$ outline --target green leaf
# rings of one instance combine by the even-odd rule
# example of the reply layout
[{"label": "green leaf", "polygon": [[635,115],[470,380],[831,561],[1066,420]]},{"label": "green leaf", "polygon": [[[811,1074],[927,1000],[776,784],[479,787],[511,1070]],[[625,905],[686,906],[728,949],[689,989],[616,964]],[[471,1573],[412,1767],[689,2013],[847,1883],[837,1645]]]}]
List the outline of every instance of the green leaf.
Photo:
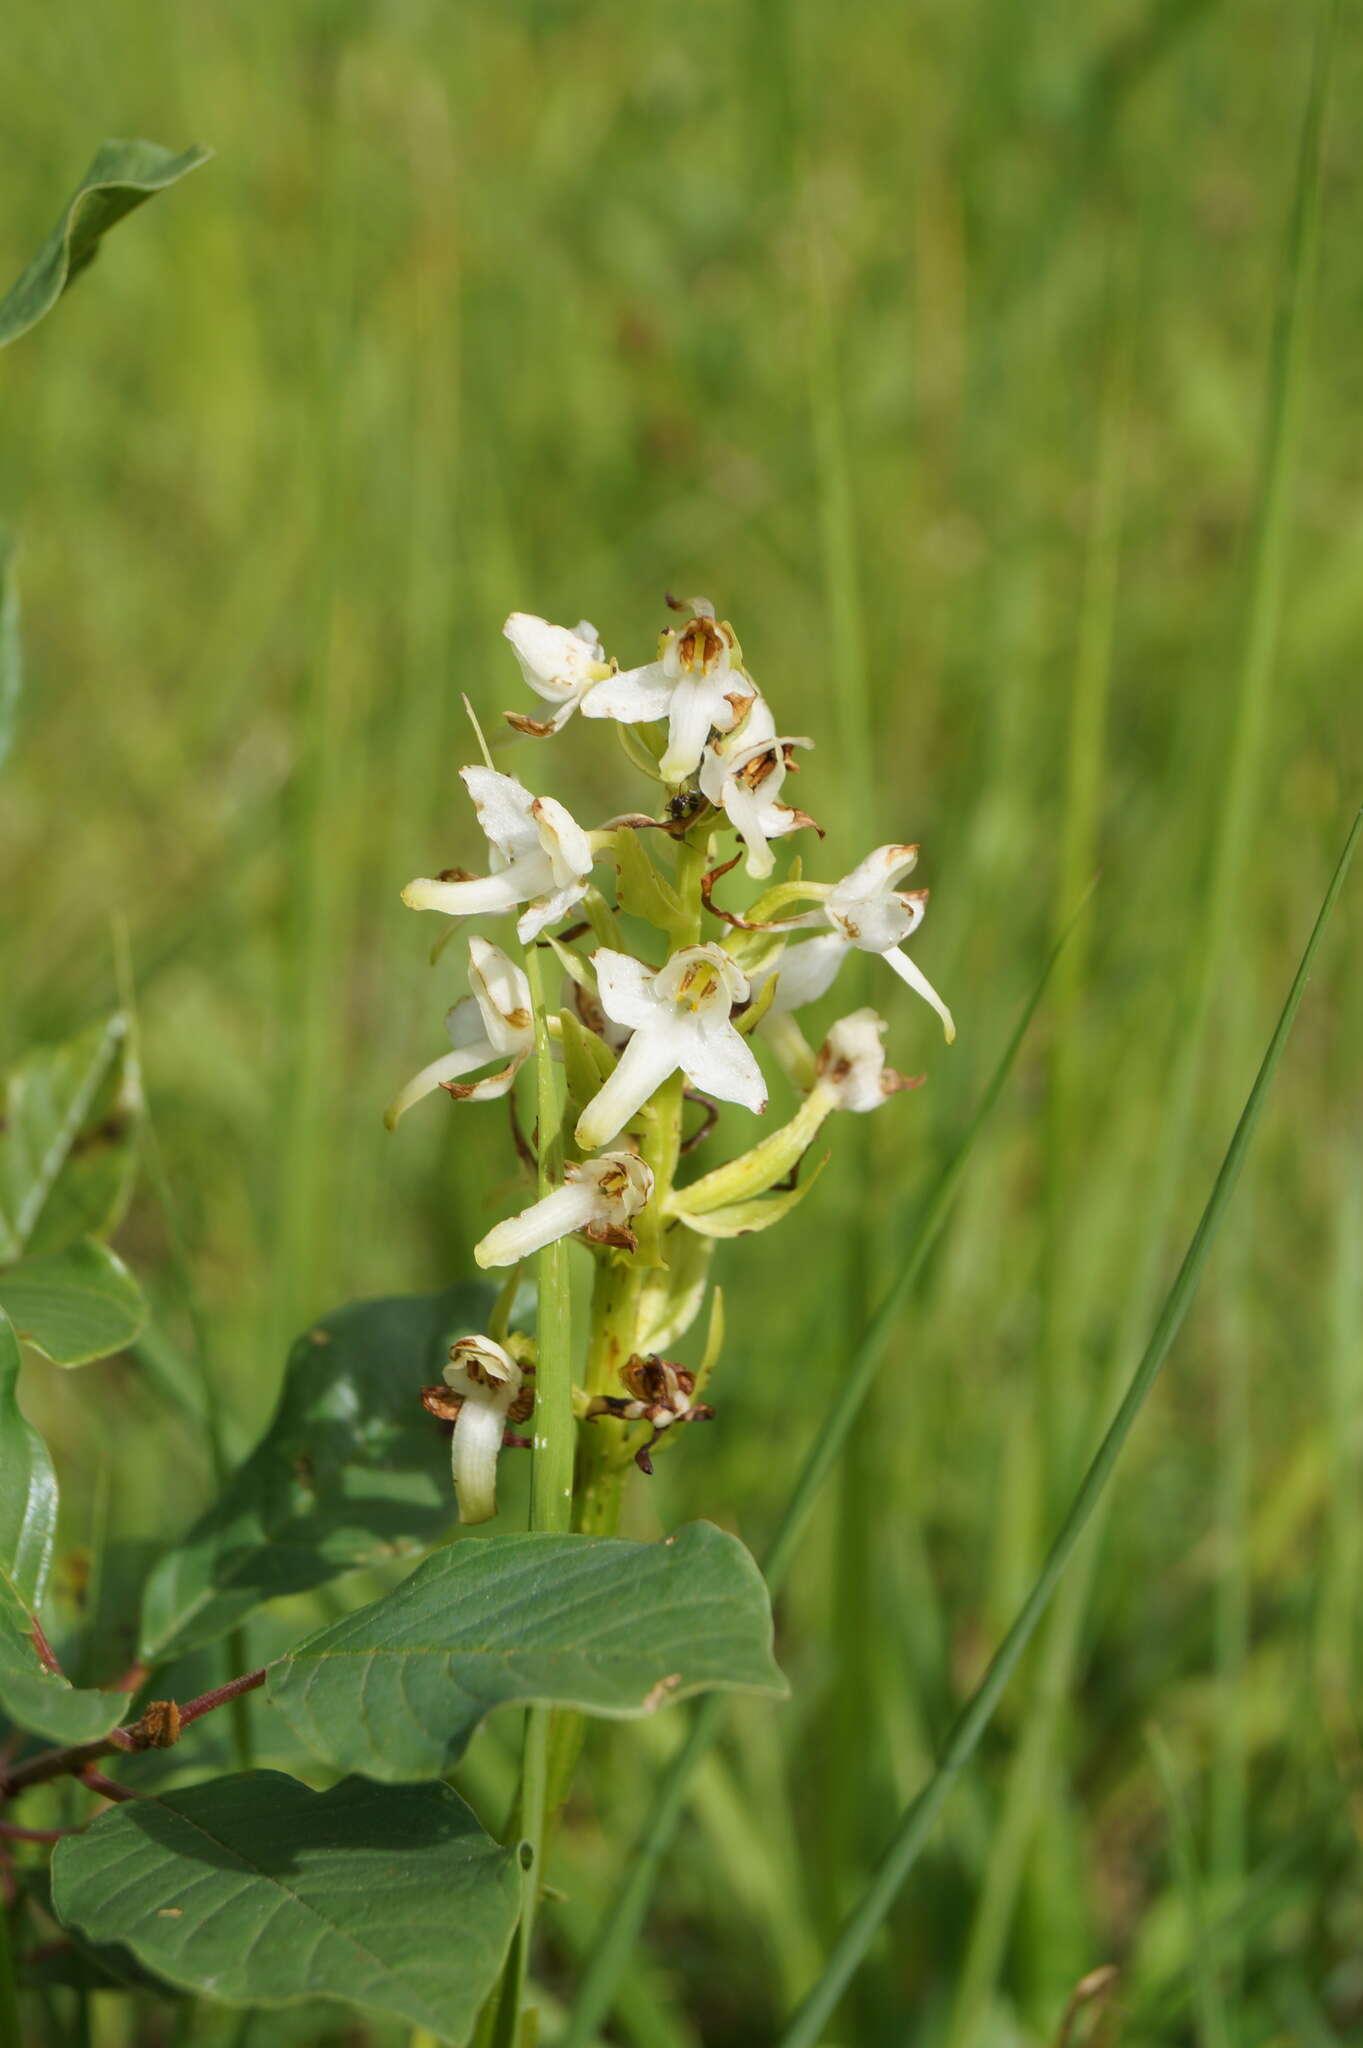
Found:
[{"label": "green leaf", "polygon": [[617,867],[619,905],[625,912],[639,916],[665,931],[671,931],[684,921],[681,904],[675,890],[661,874],[644,848],[640,830],[623,825],[614,832],[611,857]]},{"label": "green leaf", "polygon": [[135,1163],[135,1131],[140,1102],[140,1086],[126,1017],[117,1013],[61,1046],[37,1049],[6,1076],[0,1132],[0,1264],[12,1262],[25,1253],[61,1252],[86,1235],[104,1236],[116,1226],[130,1194]]},{"label": "green leaf", "polygon": [[130,212],[207,160],[210,152],[195,146],[178,153],[142,140],[109,140],[102,144],[52,232],[0,304],[0,348],[14,341],[50,311],[67,287],[94,258],[103,235]]},{"label": "green leaf", "polygon": [[519,1852],[494,1843],[461,1800],[444,1786],[380,1787],[354,1777],[319,1795],[283,1773],[258,1770],[119,1805],[58,1846],[53,1859],[53,1902],[59,1917],[94,1941],[122,1943],[148,1968],[173,1983],[230,2004],[277,2006],[320,1996],[402,2019],[450,2044],[464,2043],[498,1974],[519,1909]]},{"label": "green leaf", "polygon": [[260,1442],[225,1491],[151,1576],[144,1599],[141,1656],[153,1662],[217,1639],[262,1601],[321,1585],[343,1571],[406,1554],[437,1539],[454,1520],[447,1441],[419,1403],[419,1387],[439,1380],[451,1341],[484,1327],[494,1295],[490,1287],[472,1284],[434,1295],[392,1298],[349,1305],[318,1324],[293,1346],[278,1410]]},{"label": "green leaf", "polygon": [[617,1058],[605,1041],[587,1028],[572,1010],[564,1009],[559,1013],[561,1050],[568,1097],[578,1109],[585,1108],[609,1077]]},{"label": "green leaf", "polygon": [[116,1725],[127,1702],[123,1695],[75,1690],[64,1677],[49,1671],[37,1649],[37,1611],[50,1565],[56,1523],[57,1489],[51,1458],[39,1433],[24,1417],[16,1400],[21,1357],[15,1333],[0,1309],[0,1707],[15,1724],[63,1743],[96,1739]]},{"label": "green leaf", "polygon": [[137,1337],[146,1319],[147,1307],[139,1285],[123,1263],[107,1246],[87,1237],[63,1252],[24,1259],[0,1274],[0,1305],[8,1314],[19,1337],[60,1366],[77,1366],[121,1350]]},{"label": "green leaf", "polygon": [[22,652],[18,587],[14,567],[15,548],[12,539],[0,533],[0,770],[3,768],[12,746],[22,683]]},{"label": "green leaf", "polygon": [[771,1654],[772,1622],[766,1588],[750,1555],[735,1538],[699,1522],[660,1543],[644,1544],[609,1538],[531,1533],[460,1540],[431,1556],[394,1592],[316,1633],[270,1669],[267,1693],[311,1750],[332,1765],[391,1782],[440,1776],[461,1755],[482,1717],[499,1705],[531,1703],[567,1707],[615,1718],[635,1717],[702,1690],[717,1689],[783,1696],[787,1688]]}]

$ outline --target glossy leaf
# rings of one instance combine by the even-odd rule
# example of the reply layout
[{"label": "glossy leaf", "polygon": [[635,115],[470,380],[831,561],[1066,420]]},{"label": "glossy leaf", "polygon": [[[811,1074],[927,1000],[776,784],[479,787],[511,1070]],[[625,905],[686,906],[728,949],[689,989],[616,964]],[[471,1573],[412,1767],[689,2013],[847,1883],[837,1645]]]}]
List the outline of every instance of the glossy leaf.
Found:
[{"label": "glossy leaf", "polygon": [[140,1090],[127,1019],[118,1013],[60,1046],[39,1048],[8,1074],[4,1086],[4,1111],[0,1123],[0,1264],[9,1264],[25,1253],[61,1252],[88,1234],[102,1237],[116,1226],[131,1191]]},{"label": "glossy leaf", "polygon": [[216,1502],[153,1572],[144,1598],[142,1656],[152,1662],[219,1638],[261,1601],[319,1586],[345,1570],[405,1554],[434,1541],[455,1519],[447,1440],[419,1403],[420,1386],[439,1380],[451,1341],[483,1327],[494,1295],[491,1288],[471,1284],[439,1294],[354,1303],[320,1322],[293,1346],[278,1409],[263,1438]]},{"label": "glossy leaf", "polygon": [[127,1702],[125,1696],[78,1690],[47,1668],[37,1648],[36,1616],[51,1560],[57,1513],[57,1488],[51,1458],[38,1431],[24,1418],[16,1398],[21,1356],[14,1330],[0,1309],[0,1711],[16,1725],[64,1743],[95,1739],[116,1725]]},{"label": "glossy leaf", "polygon": [[273,2006],[319,1996],[401,2019],[449,2044],[464,2043],[497,1976],[517,1916],[520,1878],[518,1851],[494,1843],[461,1800],[444,1786],[381,1787],[354,1777],[320,1794],[282,1773],[258,1770],[119,1805],[58,1846],[53,1859],[53,1904],[62,1921],[96,1943],[122,1943],[143,1965],[174,1984],[228,2003]]},{"label": "glossy leaf", "polygon": [[700,1691],[718,1689],[784,1696],[786,1685],[771,1655],[772,1623],[766,1588],[750,1555],[736,1539],[703,1522],[657,1544],[576,1535],[516,1534],[459,1541],[430,1556],[396,1591],[316,1633],[270,1669],[269,1694],[304,1742],[329,1764],[390,1781],[439,1776],[459,1757],[483,1716],[500,1704],[549,1704],[617,1718],[638,1716]]},{"label": "glossy leaf", "polygon": [[103,142],[49,237],[0,303],[0,348],[17,339],[49,312],[68,286],[95,257],[104,234],[127,214],[207,160],[210,152],[194,146],[178,154],[151,142],[111,140]]},{"label": "glossy leaf", "polygon": [[22,652],[18,587],[14,566],[15,550],[13,540],[0,533],[0,769],[2,771],[12,746],[22,683]]},{"label": "glossy leaf", "polygon": [[93,1238],[85,1238],[62,1252],[24,1259],[0,1273],[0,1306],[6,1310],[20,1338],[61,1366],[76,1367],[123,1349],[140,1334],[148,1311],[139,1285],[114,1252]]}]

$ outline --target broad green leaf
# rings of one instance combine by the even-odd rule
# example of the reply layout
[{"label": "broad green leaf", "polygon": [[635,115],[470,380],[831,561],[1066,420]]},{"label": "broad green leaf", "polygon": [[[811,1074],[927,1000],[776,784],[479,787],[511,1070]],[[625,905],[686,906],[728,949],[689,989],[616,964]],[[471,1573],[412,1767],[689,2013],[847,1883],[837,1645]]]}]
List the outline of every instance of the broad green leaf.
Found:
[{"label": "broad green leaf", "polygon": [[576,1535],[521,1534],[461,1540],[432,1555],[394,1592],[314,1634],[271,1668],[267,1691],[303,1741],[327,1763],[391,1782],[441,1776],[462,1753],[482,1717],[499,1705],[531,1703],[567,1707],[615,1718],[636,1717],[702,1690],[716,1689],[784,1696],[786,1686],[772,1656],[772,1621],[766,1588],[750,1555],[735,1538],[699,1522],[656,1544]]},{"label": "broad green leaf", "polygon": [[616,1063],[616,1057],[604,1040],[588,1029],[573,1011],[565,1008],[559,1014],[561,1051],[568,1096],[577,1108],[585,1108],[609,1077]]},{"label": "broad green leaf", "polygon": [[492,1841],[460,1798],[443,1786],[381,1787],[354,1777],[321,1794],[277,1771],[255,1771],[121,1804],[58,1845],[53,1861],[53,1902],[60,1919],[97,1943],[121,1943],[160,1978],[230,2004],[276,2006],[318,1996],[400,2018],[450,2044],[464,2043],[496,1978],[519,1910],[519,1854]]},{"label": "broad green leaf", "polygon": [[392,1298],[350,1305],[322,1321],[293,1346],[278,1410],[259,1444],[230,1482],[226,1492],[151,1575],[144,1600],[141,1656],[152,1662],[219,1638],[261,1601],[315,1587],[349,1569],[402,1555],[433,1542],[454,1520],[447,1441],[419,1403],[420,1386],[439,1380],[451,1341],[484,1327],[494,1291],[472,1284],[435,1295]]},{"label": "broad green leaf", "polygon": [[35,1643],[36,1612],[50,1565],[57,1513],[57,1486],[50,1456],[39,1433],[23,1416],[16,1398],[21,1356],[14,1330],[0,1309],[0,1710],[15,1724],[59,1742],[91,1741],[116,1725],[128,1701],[121,1695],[78,1690],[46,1667]]},{"label": "broad green leaf", "polygon": [[95,257],[102,236],[130,212],[207,160],[210,152],[194,146],[178,154],[154,143],[137,140],[109,140],[102,144],[52,232],[0,304],[0,348],[15,340],[48,313],[68,286]]},{"label": "broad green leaf", "polygon": [[12,746],[22,683],[22,652],[18,587],[14,567],[15,543],[7,536],[0,534],[0,770],[2,770]]},{"label": "broad green leaf", "polygon": [[60,1252],[88,1234],[104,1236],[117,1224],[131,1190],[140,1089],[127,1019],[118,1013],[60,1046],[37,1049],[7,1075],[4,1086],[4,1109],[0,1124],[0,1264],[12,1263],[25,1253]]},{"label": "broad green leaf", "polygon": [[683,919],[682,909],[675,891],[654,864],[644,847],[640,830],[621,826],[614,833],[611,857],[617,866],[619,903],[622,910],[642,917],[665,930],[673,930]]},{"label": "broad green leaf", "polygon": [[137,1337],[146,1319],[146,1303],[136,1280],[110,1248],[88,1236],[63,1252],[28,1258],[0,1273],[0,1301],[21,1340],[33,1346],[58,1365],[74,1367],[123,1349]]}]

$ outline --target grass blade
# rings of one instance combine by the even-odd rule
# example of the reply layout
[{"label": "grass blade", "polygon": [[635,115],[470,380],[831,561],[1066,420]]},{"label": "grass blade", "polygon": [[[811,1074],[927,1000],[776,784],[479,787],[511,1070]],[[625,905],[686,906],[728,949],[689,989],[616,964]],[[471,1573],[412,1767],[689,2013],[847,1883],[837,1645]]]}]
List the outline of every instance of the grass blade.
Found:
[{"label": "grass blade", "polygon": [[1110,1480],[1126,1440],[1152,1388],[1195,1293],[1205,1263],[1230,1200],[1299,1007],[1315,956],[1348,872],[1363,825],[1363,809],[1354,820],[1274,1032],[1196,1230],[1124,1398],[1087,1471],[1033,1589],[958,1720],[936,1772],[909,1806],[865,1896],[846,1922],[823,1973],[794,2016],[778,2048],[815,2048],[824,2027],[919,1855],[958,1775],[970,1760]]},{"label": "grass blade", "polygon": [[[869,1395],[899,1316],[946,1221],[974,1144],[999,1099],[1074,921],[1054,947],[968,1123],[926,1202],[910,1252],[863,1335],[837,1397],[816,1433],[762,1565],[772,1596],[777,1596],[812,1516],[822,1488]],[[616,1987],[644,1918],[658,1869],[681,1815],[692,1776],[717,1732],[724,1705],[717,1696],[709,1696],[697,1711],[685,1741],[659,1779],[652,1811],[587,1955],[578,1995],[560,2048],[586,2048],[610,2010]]]},{"label": "grass blade", "polygon": [[1153,1725],[1147,1732],[1147,1745],[1160,1785],[1168,1819],[1171,1856],[1187,1916],[1201,2048],[1231,2048],[1231,2034],[1217,1969],[1220,1952],[1210,1936],[1194,1831],[1172,1753],[1162,1733]]}]

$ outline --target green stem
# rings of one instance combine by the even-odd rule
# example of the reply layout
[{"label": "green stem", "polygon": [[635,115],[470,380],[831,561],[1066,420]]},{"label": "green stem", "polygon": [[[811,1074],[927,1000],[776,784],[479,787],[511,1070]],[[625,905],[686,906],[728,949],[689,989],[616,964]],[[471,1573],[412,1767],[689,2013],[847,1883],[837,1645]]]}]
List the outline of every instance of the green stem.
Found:
[{"label": "green stem", "polygon": [[[538,1252],[538,1323],[530,1525],[535,1532],[562,1533],[571,1528],[575,1431],[572,1406],[571,1297],[566,1243],[559,1239]],[[498,2048],[514,2048],[520,2040],[538,1900],[542,1884],[549,1795],[550,1711],[531,1707],[525,1717],[517,1822],[524,1863],[520,1920],[504,1972],[493,2040]],[[561,1182],[563,1162],[562,1110],[552,1058],[537,947],[531,945],[524,955],[535,1026],[537,1115],[539,1134],[538,1189],[541,1198]]]},{"label": "green stem", "polygon": [[[813,1439],[762,1567],[773,1598],[779,1593],[831,1470],[862,1414],[903,1309],[950,1212],[976,1140],[999,1099],[1037,1009],[1059,952],[1056,946],[957,1145],[925,1203],[909,1252],[854,1352],[845,1379],[830,1404]],[[656,1876],[683,1810],[692,1778],[720,1728],[725,1696],[715,1692],[700,1704],[682,1747],[659,1778],[644,1833],[624,1863],[623,1874],[592,1944],[561,2048],[588,2048],[612,2006],[616,1984],[630,1957],[644,1919]]]}]

